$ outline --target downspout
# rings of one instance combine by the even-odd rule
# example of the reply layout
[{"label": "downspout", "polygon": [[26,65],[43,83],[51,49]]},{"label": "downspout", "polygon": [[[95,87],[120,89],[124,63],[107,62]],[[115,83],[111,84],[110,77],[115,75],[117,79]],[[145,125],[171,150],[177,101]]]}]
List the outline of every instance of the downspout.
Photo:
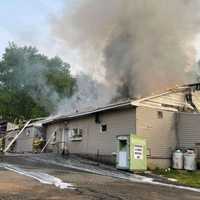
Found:
[{"label": "downspout", "polygon": [[200,112],[199,111],[193,101],[193,99],[191,89],[189,89],[187,94],[185,94],[185,96],[187,103],[189,103],[193,108],[196,112]]}]

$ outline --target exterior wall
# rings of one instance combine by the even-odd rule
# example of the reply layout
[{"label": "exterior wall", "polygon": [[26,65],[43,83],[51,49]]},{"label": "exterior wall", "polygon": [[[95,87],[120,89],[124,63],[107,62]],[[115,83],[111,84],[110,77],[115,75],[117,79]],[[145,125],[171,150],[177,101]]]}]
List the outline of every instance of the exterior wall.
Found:
[{"label": "exterior wall", "polygon": [[[130,109],[126,109],[118,111],[112,111],[101,113],[99,115],[100,120],[100,124],[95,123],[95,119],[94,115],[84,119],[79,119],[70,121],[68,125],[69,130],[70,129],[75,128],[79,128],[83,129],[83,140],[79,142],[73,141],[70,145],[70,152],[76,153],[81,152],[90,154],[91,153],[95,154],[108,155],[113,155],[111,154],[117,151],[117,136],[120,135],[127,135],[131,133],[135,133],[135,111],[136,110],[128,108]],[[106,124],[107,126],[107,131],[105,132],[101,132],[101,124]]]},{"label": "exterior wall", "polygon": [[147,160],[147,164],[148,168],[153,170],[154,169],[158,168],[165,169],[171,167],[171,159],[161,159],[157,158],[153,159],[152,158],[148,158]]},{"label": "exterior wall", "polygon": [[[177,145],[176,126],[176,112],[165,111],[153,108],[141,107],[136,108],[131,108],[115,111],[110,111],[99,113],[100,124],[95,122],[95,114],[88,116],[69,120],[62,123],[57,123],[47,126],[46,130],[47,136],[47,141],[54,131],[56,130],[56,142],[61,142],[63,130],[67,136],[67,131],[75,128],[79,128],[83,130],[83,136],[81,141],[71,141],[68,136],[65,141],[68,151],[73,154],[77,154],[97,160],[114,164],[115,162],[115,154],[117,151],[117,135],[129,135],[130,133],[134,133],[147,140],[148,156],[148,167],[153,168],[157,167],[164,168],[170,167],[171,163],[171,156]],[[58,151],[59,147],[60,146],[49,144],[46,149],[49,150]],[[101,124],[107,124],[107,132],[101,132],[100,129]],[[162,118],[158,116],[158,111],[162,112]]]},{"label": "exterior wall", "polygon": [[[60,123],[49,125],[46,130],[47,136],[47,140],[53,132],[58,126],[57,130],[61,130],[57,136],[58,137],[57,142],[61,139],[61,132],[64,130],[62,129],[69,130],[76,128],[80,128],[83,132],[82,140],[78,141],[71,141],[66,139],[67,147],[70,153],[75,154],[83,154],[87,156],[94,157],[99,155],[99,160],[102,157],[108,159],[113,160],[113,156],[112,154],[117,152],[117,135],[127,135],[131,133],[135,133],[135,108],[129,108],[127,109],[118,110],[112,111],[108,111],[99,113],[100,124],[95,122],[95,114],[85,117],[74,119],[64,123]],[[101,132],[100,130],[101,124],[107,124],[107,132]],[[52,145],[48,145],[47,150],[52,149]]]},{"label": "exterior wall", "polygon": [[180,148],[185,148],[183,149],[190,148],[195,148],[195,145],[199,143],[200,143],[200,114],[184,113],[179,113],[177,114],[178,128],[178,135],[179,143],[178,143]]},{"label": "exterior wall", "polygon": [[[42,129],[34,127],[27,127],[23,132],[17,139],[15,143],[15,145],[14,152],[19,153],[32,152],[33,150],[33,139],[37,136],[42,136],[43,134]],[[15,131],[10,131],[9,134],[11,136],[7,137],[6,138],[5,144],[6,146],[10,143],[11,139],[9,140],[10,137],[14,138],[17,133],[18,135],[19,131],[20,130],[13,130]]]},{"label": "exterior wall", "polygon": [[172,151],[175,150],[177,144],[176,143],[177,139],[176,134],[176,116],[175,112],[165,111],[153,108],[142,107],[138,107],[136,113],[136,129],[137,135],[142,137],[142,138],[146,139],[148,152],[148,159],[149,167],[156,166],[161,168],[170,166],[170,162],[169,162],[171,159]]}]

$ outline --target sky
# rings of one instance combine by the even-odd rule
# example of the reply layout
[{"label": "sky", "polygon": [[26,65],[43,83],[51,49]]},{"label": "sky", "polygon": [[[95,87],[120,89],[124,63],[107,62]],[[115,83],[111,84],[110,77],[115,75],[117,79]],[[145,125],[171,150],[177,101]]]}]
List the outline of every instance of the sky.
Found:
[{"label": "sky", "polygon": [[[2,55],[9,42],[13,41],[17,44],[21,46],[26,45],[32,45],[39,49],[40,52],[49,56],[52,57],[57,55],[64,59],[67,62],[73,54],[73,52],[67,57],[65,56],[68,52],[63,51],[64,48],[55,37],[52,33],[51,28],[52,18],[62,13],[62,9],[66,6],[70,8],[77,0],[1,0],[0,3],[0,56]],[[76,71],[76,69],[73,70]]]},{"label": "sky", "polygon": [[63,0],[35,0],[10,0],[6,1],[0,1],[0,34],[1,38],[0,47],[0,54],[4,51],[5,46],[7,46],[9,41],[17,41],[20,43],[26,42],[30,40],[32,41],[34,40],[38,41],[47,36],[49,37],[49,20],[50,16],[54,14],[62,8]]}]

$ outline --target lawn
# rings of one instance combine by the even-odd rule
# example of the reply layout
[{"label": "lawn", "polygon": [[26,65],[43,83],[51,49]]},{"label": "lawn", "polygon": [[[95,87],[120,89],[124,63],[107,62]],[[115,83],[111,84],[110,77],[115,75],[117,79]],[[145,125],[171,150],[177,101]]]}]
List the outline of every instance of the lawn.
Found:
[{"label": "lawn", "polygon": [[165,170],[158,169],[154,171],[155,174],[163,176],[168,178],[172,178],[177,180],[177,183],[183,184],[188,186],[200,188],[200,171],[196,171],[192,172],[183,170],[175,170],[171,169]]}]

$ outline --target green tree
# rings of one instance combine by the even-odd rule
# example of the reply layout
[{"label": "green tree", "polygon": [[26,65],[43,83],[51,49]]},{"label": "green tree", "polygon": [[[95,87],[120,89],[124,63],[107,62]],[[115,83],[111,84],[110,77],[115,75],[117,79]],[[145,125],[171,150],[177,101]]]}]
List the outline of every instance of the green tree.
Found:
[{"label": "green tree", "polygon": [[16,118],[26,118],[24,119],[39,117],[47,115],[55,110],[56,106],[63,98],[70,97],[73,93],[76,88],[76,83],[75,79],[71,76],[70,71],[70,65],[62,61],[59,57],[49,58],[39,53],[37,49],[29,46],[19,47],[15,43],[10,43],[8,47],[6,48],[4,53],[0,62],[0,115],[7,119],[12,121]]}]

